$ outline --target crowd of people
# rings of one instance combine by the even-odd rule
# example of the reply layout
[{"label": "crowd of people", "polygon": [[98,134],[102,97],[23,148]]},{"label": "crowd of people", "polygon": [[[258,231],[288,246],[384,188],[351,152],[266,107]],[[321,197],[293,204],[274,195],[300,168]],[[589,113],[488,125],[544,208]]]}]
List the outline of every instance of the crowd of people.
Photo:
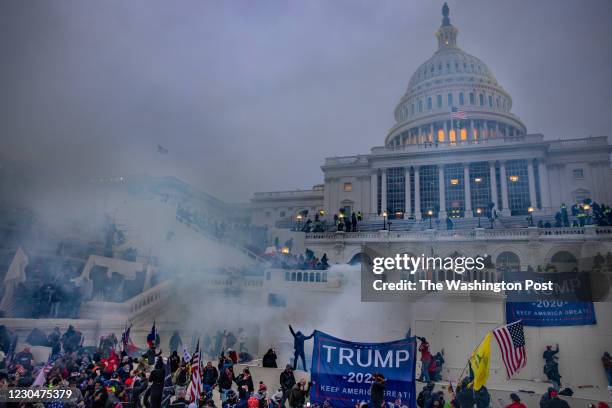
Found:
[{"label": "crowd of people", "polygon": [[[217,332],[210,351],[214,352],[217,346],[222,348],[216,360],[202,360],[198,340],[192,356],[185,347],[179,352],[182,341],[176,330],[170,338],[170,351],[165,357],[159,348],[160,338],[154,327],[147,338],[146,350],[134,348],[127,328],[119,339],[114,333],[101,338],[97,347],[83,347],[83,335],[71,325],[63,334],[57,327],[47,335],[39,329],[34,329],[27,338],[28,344],[51,347],[50,356],[46,363],[37,365],[30,346],[18,352],[14,349],[16,342],[8,329],[0,325],[0,389],[11,387],[36,387],[71,390],[72,396],[69,401],[46,406],[54,408],[68,407],[121,408],[202,407],[215,408],[220,400],[222,408],[288,408],[320,407],[307,403],[311,383],[304,378],[297,381],[295,372],[299,360],[307,368],[304,359],[304,342],[313,337],[289,327],[294,339],[294,365],[287,364],[279,375],[279,389],[272,390],[262,381],[256,382],[247,366],[239,369],[235,366],[241,363],[237,353],[226,353],[224,347],[229,345],[240,346],[242,331],[236,335],[226,330]],[[473,371],[453,389],[446,393],[441,389],[435,390],[443,359],[438,369],[430,369],[442,352],[432,355],[425,337],[417,337],[420,342],[422,369],[420,380],[426,383],[415,400],[419,408],[453,408],[470,407],[487,408],[491,406],[491,396],[485,385],[476,392],[472,387]],[[369,401],[357,403],[355,408],[408,408],[400,399],[389,401],[386,392],[386,379],[381,373],[372,373]],[[567,402],[560,398],[562,394],[555,383],[540,399],[540,408],[569,408]],[[278,357],[271,347],[262,359],[262,367],[278,368]],[[508,408],[526,408],[517,393],[510,393]],[[548,348],[544,355],[547,364],[559,351]],[[611,356],[607,352],[602,359],[605,368],[610,370]],[[324,408],[332,408],[333,404],[329,399],[320,404]],[[199,380],[200,388],[194,388],[195,379]],[[609,408],[604,402],[595,408]]]},{"label": "crowd of people", "polygon": [[[598,226],[612,226],[612,208],[610,205],[600,204],[589,199],[585,199],[582,203],[576,203],[572,205],[568,211],[566,204],[562,204],[560,208],[556,213],[554,227],[573,227],[584,226],[590,224],[594,224]],[[570,222],[570,214],[573,219]]]},{"label": "crowd of people", "polygon": [[296,270],[326,270],[330,267],[329,260],[326,253],[323,254],[321,258],[316,257],[313,251],[307,248],[303,254],[294,254],[289,252],[285,253],[281,251],[277,251],[274,255],[270,257],[271,266],[276,268]]}]

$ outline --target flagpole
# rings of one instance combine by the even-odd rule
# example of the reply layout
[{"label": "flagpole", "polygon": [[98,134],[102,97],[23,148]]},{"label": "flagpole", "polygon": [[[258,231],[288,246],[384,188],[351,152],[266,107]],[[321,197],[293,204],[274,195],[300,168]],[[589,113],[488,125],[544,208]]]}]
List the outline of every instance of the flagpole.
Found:
[{"label": "flagpole", "polygon": [[[501,327],[509,325],[507,324],[500,324],[495,327],[487,332],[483,337],[481,340],[473,350],[465,365],[458,378],[456,387],[454,392],[455,392],[459,384],[464,373],[470,362],[471,356],[482,343],[487,334],[491,332],[491,333]],[[511,323],[509,324],[514,324],[523,320],[521,319]]]}]

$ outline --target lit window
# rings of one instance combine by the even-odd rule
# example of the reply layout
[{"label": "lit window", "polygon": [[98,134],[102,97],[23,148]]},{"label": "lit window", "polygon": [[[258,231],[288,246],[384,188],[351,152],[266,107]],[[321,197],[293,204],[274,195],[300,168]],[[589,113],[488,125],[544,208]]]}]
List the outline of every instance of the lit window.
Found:
[{"label": "lit window", "polygon": [[474,177],[474,182],[476,183],[480,183],[482,182],[482,178],[480,177],[476,177],[475,179]]},{"label": "lit window", "polygon": [[579,179],[583,179],[584,177],[584,172],[582,168],[575,168],[577,169],[573,169],[573,174],[574,178]]},{"label": "lit window", "polygon": [[518,182],[519,178],[519,176],[515,175],[510,175],[509,178],[510,181],[514,183]]},{"label": "lit window", "polygon": [[455,179],[450,179],[450,184],[453,185],[458,185],[459,183],[459,179],[453,178]]},{"label": "lit window", "polygon": [[444,130],[440,129],[438,131],[438,141],[440,142],[444,142],[445,138]]},{"label": "lit window", "polygon": [[348,182],[346,183],[344,183],[343,190],[346,192],[352,192],[352,183]]},{"label": "lit window", "polygon": [[463,128],[462,128],[460,132],[460,137],[462,141],[466,141],[467,139],[467,129]]}]

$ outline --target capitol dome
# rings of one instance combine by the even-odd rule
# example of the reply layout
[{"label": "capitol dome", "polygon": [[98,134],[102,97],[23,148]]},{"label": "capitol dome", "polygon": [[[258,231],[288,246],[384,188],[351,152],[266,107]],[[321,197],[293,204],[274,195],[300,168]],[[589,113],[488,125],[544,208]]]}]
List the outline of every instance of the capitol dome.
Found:
[{"label": "capitol dome", "polygon": [[390,147],[400,146],[409,144],[470,143],[496,138],[512,138],[526,134],[526,128],[519,118],[510,112],[512,105],[512,98],[501,86],[487,65],[478,58],[463,51],[457,45],[458,30],[450,22],[449,9],[446,2],[442,10],[443,17],[441,26],[436,33],[438,49],[433,56],[419,66],[411,78],[406,91],[397,106],[394,113],[396,122],[386,138],[385,144]]}]

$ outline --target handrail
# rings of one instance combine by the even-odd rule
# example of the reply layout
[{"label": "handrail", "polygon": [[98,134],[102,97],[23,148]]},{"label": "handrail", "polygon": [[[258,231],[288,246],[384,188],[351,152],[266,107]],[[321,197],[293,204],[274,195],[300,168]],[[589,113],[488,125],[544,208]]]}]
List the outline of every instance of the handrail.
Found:
[{"label": "handrail", "polygon": [[225,244],[229,245],[242,252],[250,258],[259,262],[265,262],[265,260],[261,257],[252,251],[236,243],[235,241],[227,239],[221,239],[211,234],[205,230],[199,227],[195,224],[186,222],[184,218],[177,214],[176,217],[177,220],[186,226],[214,241]]},{"label": "handrail", "polygon": [[457,240],[468,239],[477,240],[500,239],[524,239],[553,237],[557,238],[562,237],[585,239],[603,235],[612,235],[612,227],[603,227],[588,226],[582,227],[540,228],[535,227],[525,228],[487,229],[482,228],[445,230],[429,229],[421,231],[379,231],[357,232],[327,232],[305,233],[305,240],[383,240],[406,239],[420,240],[424,239],[435,240]]}]

